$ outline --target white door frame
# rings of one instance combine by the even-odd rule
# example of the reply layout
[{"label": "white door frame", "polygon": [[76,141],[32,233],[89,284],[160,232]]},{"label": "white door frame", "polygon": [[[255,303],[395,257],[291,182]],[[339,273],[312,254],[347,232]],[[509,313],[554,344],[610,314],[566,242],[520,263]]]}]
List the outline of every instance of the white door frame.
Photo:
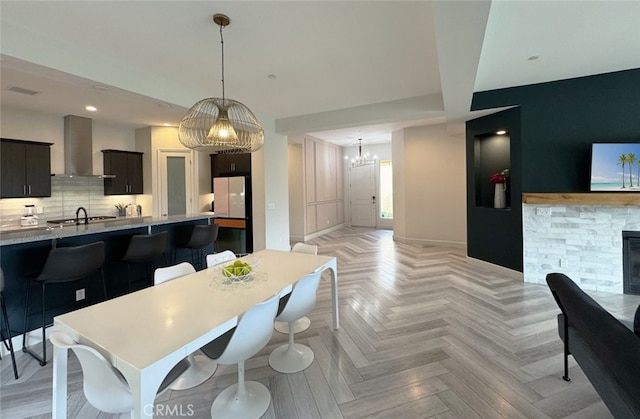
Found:
[{"label": "white door frame", "polygon": [[194,199],[197,195],[193,179],[197,178],[194,172],[194,151],[187,149],[180,149],[166,148],[157,150],[157,177],[158,181],[156,185],[156,190],[154,196],[159,197],[155,202],[156,214],[161,215],[167,214],[167,186],[166,182],[167,164],[167,157],[183,157],[186,159],[185,174],[185,181],[186,185],[185,189],[187,194],[186,199],[186,213],[189,214],[193,213],[194,203]]}]

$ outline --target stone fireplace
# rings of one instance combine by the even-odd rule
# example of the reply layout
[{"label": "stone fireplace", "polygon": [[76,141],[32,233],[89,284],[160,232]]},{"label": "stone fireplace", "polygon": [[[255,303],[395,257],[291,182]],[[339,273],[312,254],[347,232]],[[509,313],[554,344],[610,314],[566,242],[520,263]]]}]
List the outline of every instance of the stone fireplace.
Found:
[{"label": "stone fireplace", "polygon": [[524,281],[546,285],[546,275],[551,272],[561,272],[573,279],[583,290],[599,291],[620,294],[626,293],[623,281],[623,232],[633,232],[637,235],[633,245],[635,250],[635,272],[636,289],[640,295],[640,262],[638,254],[640,250],[640,194],[613,194],[591,193],[587,194],[523,194],[523,271]]},{"label": "stone fireplace", "polygon": [[640,295],[640,231],[622,231],[623,253],[623,289],[625,294],[633,294]]}]

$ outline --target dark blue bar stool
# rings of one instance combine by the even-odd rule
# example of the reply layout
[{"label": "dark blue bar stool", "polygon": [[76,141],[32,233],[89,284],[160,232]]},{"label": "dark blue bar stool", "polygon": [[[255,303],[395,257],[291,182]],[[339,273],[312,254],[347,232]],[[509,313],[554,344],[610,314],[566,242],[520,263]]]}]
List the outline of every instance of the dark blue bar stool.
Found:
[{"label": "dark blue bar stool", "polygon": [[133,235],[128,245],[126,253],[121,260],[127,263],[128,275],[128,281],[129,291],[131,291],[132,278],[131,273],[131,264],[145,264],[148,271],[148,264],[152,261],[161,256],[165,256],[165,266],[167,261],[165,254],[167,243],[168,232],[164,231],[159,233],[144,235]]},{"label": "dark blue bar stool", "polygon": [[[198,270],[204,268],[203,257],[204,259],[203,249],[210,245],[214,245],[214,252],[216,247],[215,243],[218,235],[219,225],[214,223],[215,224],[201,225],[195,225],[190,235],[186,241],[177,241],[174,248],[187,248],[191,250],[191,255],[192,263]],[[196,253],[198,255],[197,262],[195,257]],[[175,253],[174,255],[174,263],[175,261]]]},{"label": "dark blue bar stool", "polygon": [[[39,276],[28,281],[27,288],[22,350],[38,360],[41,366],[46,365],[46,337],[45,332],[46,326],[46,286],[77,281],[99,272],[101,277],[105,301],[107,297],[106,284],[103,269],[103,265],[105,258],[105,245],[103,241],[83,245],[66,247],[57,247],[50,250],[43,268]],[[26,334],[28,330],[28,321],[30,306],[30,296],[33,283],[41,285],[42,293],[42,358],[27,347],[26,342]]]},{"label": "dark blue bar stool", "polygon": [[[5,282],[3,270],[0,267],[0,302],[1,314],[3,318],[3,322],[0,326],[0,340],[2,340],[5,346],[10,353],[12,361],[15,379],[19,379],[13,346],[10,326],[7,312],[6,305],[4,298],[4,292]],[[2,334],[2,330],[6,328],[7,336],[6,341]]]}]

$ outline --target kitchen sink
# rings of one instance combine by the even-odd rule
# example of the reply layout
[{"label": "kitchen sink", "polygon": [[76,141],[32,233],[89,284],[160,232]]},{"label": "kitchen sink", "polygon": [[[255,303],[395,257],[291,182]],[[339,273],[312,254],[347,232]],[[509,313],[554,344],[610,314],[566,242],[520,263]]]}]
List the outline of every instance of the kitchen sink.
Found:
[{"label": "kitchen sink", "polygon": [[[115,220],[118,218],[114,216],[93,216],[88,218],[88,223],[102,222],[111,220]],[[49,220],[46,222],[49,224],[57,224],[72,225],[76,224],[76,218],[70,218],[72,219]],[[78,218],[78,223],[83,224],[84,222],[84,217]]]}]

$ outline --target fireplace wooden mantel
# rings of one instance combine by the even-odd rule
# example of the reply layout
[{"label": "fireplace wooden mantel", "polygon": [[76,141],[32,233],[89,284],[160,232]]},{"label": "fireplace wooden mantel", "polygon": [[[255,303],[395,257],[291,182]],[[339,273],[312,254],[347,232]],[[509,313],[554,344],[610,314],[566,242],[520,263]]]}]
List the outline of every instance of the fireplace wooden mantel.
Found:
[{"label": "fireplace wooden mantel", "polygon": [[589,206],[636,206],[640,207],[640,193],[624,193],[612,192],[610,193],[523,193],[522,198],[523,204],[534,205],[566,205]]}]

